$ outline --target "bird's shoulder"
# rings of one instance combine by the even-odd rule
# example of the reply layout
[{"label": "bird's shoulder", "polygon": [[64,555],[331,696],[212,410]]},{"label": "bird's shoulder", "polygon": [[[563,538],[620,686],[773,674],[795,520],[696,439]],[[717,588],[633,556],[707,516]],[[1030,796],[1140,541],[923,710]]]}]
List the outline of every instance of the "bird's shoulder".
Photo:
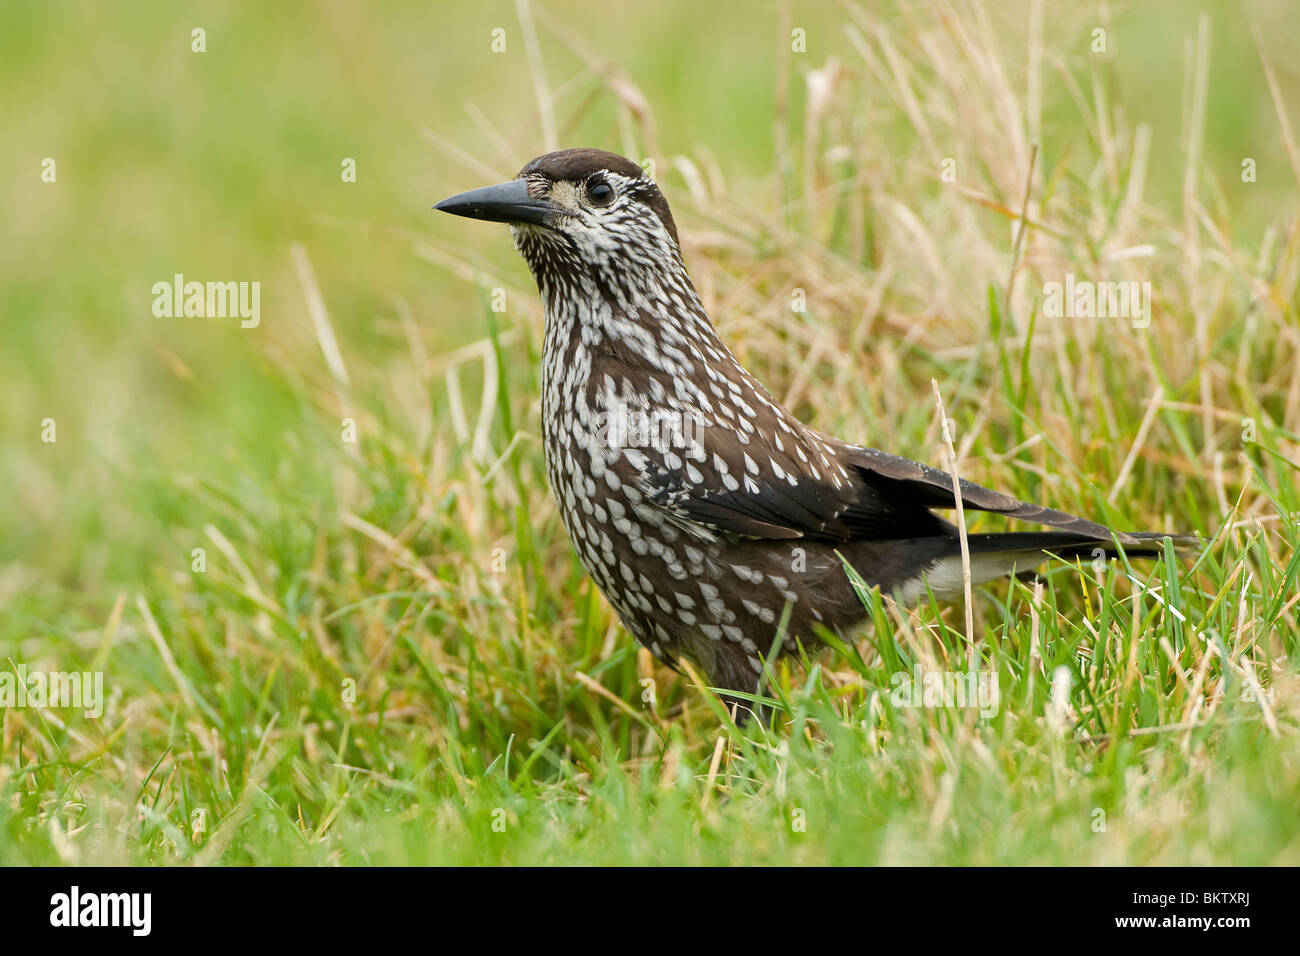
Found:
[{"label": "bird's shoulder", "polygon": [[693,433],[694,444],[666,455],[651,449],[633,456],[643,494],[652,505],[665,511],[673,521],[699,537],[726,535],[764,539],[805,539],[833,543],[859,538],[886,538],[938,533],[948,525],[924,506],[882,491],[869,482],[857,462],[859,446],[850,446],[801,423],[782,407],[750,394],[745,401],[752,413],[739,408],[742,417],[731,420],[715,411],[713,423]]}]

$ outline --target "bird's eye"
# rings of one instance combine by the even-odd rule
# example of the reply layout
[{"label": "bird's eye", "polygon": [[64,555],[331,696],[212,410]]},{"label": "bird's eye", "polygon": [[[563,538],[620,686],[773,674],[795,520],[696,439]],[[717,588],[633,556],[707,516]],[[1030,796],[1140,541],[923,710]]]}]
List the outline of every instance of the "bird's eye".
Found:
[{"label": "bird's eye", "polygon": [[613,201],[614,195],[614,189],[609,183],[603,180],[596,180],[588,184],[587,191],[588,198],[594,205],[606,205]]}]

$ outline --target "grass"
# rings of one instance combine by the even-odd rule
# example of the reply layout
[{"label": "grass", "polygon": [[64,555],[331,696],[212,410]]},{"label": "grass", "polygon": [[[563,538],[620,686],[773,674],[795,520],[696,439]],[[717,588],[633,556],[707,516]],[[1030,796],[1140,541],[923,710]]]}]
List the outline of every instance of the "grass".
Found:
[{"label": "grass", "polygon": [[[8,10],[8,89],[27,91],[5,159],[13,230],[1,271],[7,340],[0,462],[0,651],[9,669],[104,672],[105,712],[9,706],[0,737],[0,863],[265,864],[552,863],[1296,864],[1300,858],[1294,796],[1299,791],[1300,355],[1300,163],[1291,131],[1300,84],[1271,38],[1288,36],[1286,6],[1108,13],[951,6],[767,8],[720,53],[689,29],[694,5],[655,5],[631,25],[535,6],[531,33],[510,5],[446,12],[432,68],[416,39],[431,28],[419,5],[398,5],[379,23],[343,4],[261,20],[242,6],[205,8],[210,52],[164,59],[174,83],[152,83],[125,64],[191,29],[159,6],[135,28]],[[774,667],[775,727],[735,726],[694,675],[669,673],[634,646],[576,561],[549,495],[538,437],[539,302],[502,229],[428,218],[441,196],[504,176],[541,148],[544,132],[655,158],[697,285],[726,342],[800,416],[823,430],[938,464],[945,460],[930,379],[942,393],[962,476],[1124,528],[1199,531],[1206,547],[1191,558],[1053,566],[1040,578],[979,589],[971,643],[960,606],[901,610],[865,592],[873,621],[857,641]],[[145,291],[178,270],[199,279],[263,278],[263,326],[152,318]],[[1044,286],[1068,274],[1152,283],[1151,324],[1047,316]],[[909,706],[893,688],[915,669],[996,675],[1000,698],[992,717],[958,706]],[[98,30],[121,40],[99,89],[80,82]],[[512,58],[489,70],[476,38],[505,25]],[[60,156],[60,184],[43,192],[30,173],[48,148]],[[352,52],[363,66],[345,82],[320,64]],[[696,52],[702,73],[694,105],[679,60]],[[364,143],[354,192],[332,180]],[[1115,45],[1093,55],[1088,38],[1100,21]],[[792,27],[808,29],[809,54],[788,50]],[[42,418],[57,419],[57,443],[39,442]],[[1258,160],[1257,182],[1241,181],[1242,154]],[[623,30],[680,40],[630,44]]]}]

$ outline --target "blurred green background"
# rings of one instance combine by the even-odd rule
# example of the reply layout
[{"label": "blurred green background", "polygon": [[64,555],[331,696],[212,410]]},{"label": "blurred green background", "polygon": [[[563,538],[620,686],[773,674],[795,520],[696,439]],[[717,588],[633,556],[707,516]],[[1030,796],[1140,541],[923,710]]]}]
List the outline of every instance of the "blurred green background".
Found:
[{"label": "blurred green background", "polygon": [[[408,304],[432,355],[484,335],[477,290],[412,252],[424,237],[457,244],[525,289],[529,283],[503,232],[434,216],[429,205],[450,193],[484,183],[490,170],[505,177],[543,148],[533,76],[514,3],[120,3],[7,1],[0,9],[0,324],[0,603],[41,594],[48,609],[83,596],[102,609],[113,585],[133,586],[172,541],[167,529],[195,524],[175,476],[196,476],[231,488],[277,482],[296,495],[330,494],[329,480],[313,463],[312,443],[336,440],[336,423],[303,402],[301,384],[328,381],[288,248],[296,240],[307,248],[358,392],[368,391],[410,353],[394,310]],[[625,76],[649,104],[661,154],[712,157],[736,196],[771,197],[776,162],[773,119],[783,21],[807,31],[807,53],[791,58],[790,126],[799,130],[804,75],[833,57],[854,60],[840,3],[718,5],[668,0],[642,4],[558,2],[534,9],[544,70],[556,97],[560,144],[624,149],[629,139],[600,73]],[[1181,187],[1186,57],[1202,9],[1213,21],[1206,166],[1230,184],[1244,155],[1257,158],[1258,183],[1233,194],[1229,231],[1253,238],[1296,191],[1250,28],[1256,27],[1277,68],[1285,102],[1300,103],[1294,41],[1300,33],[1300,4],[1158,2],[1082,9],[1046,4],[1044,41],[1074,69],[1089,59],[1089,30],[1104,23],[1110,43],[1102,91],[1154,130],[1147,200],[1175,205]],[[232,319],[154,318],[150,286],[179,272],[191,279],[261,281],[261,326],[244,330]],[[1047,64],[1045,149],[1060,153],[1082,130],[1051,127],[1052,105],[1075,95]],[[1013,40],[1023,32],[1026,6],[989,4],[982,15]],[[906,144],[879,143],[881,153],[899,149],[898,162],[930,166]],[[943,5],[902,9],[897,18],[942,16]],[[57,420],[57,444],[39,441],[45,418]],[[341,182],[343,158],[356,158],[357,182]],[[191,52],[191,30],[206,30],[206,53]],[[57,182],[40,181],[46,156],[57,162]],[[458,163],[439,138],[482,164]],[[496,28],[505,29],[506,52],[490,50]],[[678,207],[685,232],[702,225]],[[670,177],[670,198],[685,189]]]}]

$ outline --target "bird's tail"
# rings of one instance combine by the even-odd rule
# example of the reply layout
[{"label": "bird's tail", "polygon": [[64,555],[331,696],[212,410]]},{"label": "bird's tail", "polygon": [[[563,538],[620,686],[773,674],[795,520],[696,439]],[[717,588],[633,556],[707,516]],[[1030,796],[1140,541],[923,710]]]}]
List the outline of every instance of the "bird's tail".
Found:
[{"label": "bird's tail", "polygon": [[[1092,535],[1061,531],[970,534],[967,538],[970,557],[971,584],[978,585],[1012,574],[1030,573],[1053,557],[1090,560],[1116,556],[1122,550],[1127,557],[1154,557],[1163,554],[1165,538],[1171,539],[1175,550],[1185,550],[1197,546],[1197,539],[1192,535],[1143,532],[1118,535],[1123,544]],[[927,588],[940,598],[956,598],[964,589],[960,538],[953,536],[944,543],[943,550],[922,573],[925,584],[912,590],[913,599],[922,599]]]},{"label": "bird's tail", "polygon": [[[1061,531],[972,534],[968,536],[968,547],[972,555],[1024,552],[1046,552],[1064,558],[1081,557],[1116,556],[1121,549],[1113,541],[1090,535]],[[1124,553],[1131,557],[1157,556],[1163,553],[1165,538],[1171,539],[1176,550],[1186,550],[1196,546],[1197,540],[1193,535],[1152,532],[1127,532],[1119,535]],[[959,539],[954,546],[960,554]]]}]

